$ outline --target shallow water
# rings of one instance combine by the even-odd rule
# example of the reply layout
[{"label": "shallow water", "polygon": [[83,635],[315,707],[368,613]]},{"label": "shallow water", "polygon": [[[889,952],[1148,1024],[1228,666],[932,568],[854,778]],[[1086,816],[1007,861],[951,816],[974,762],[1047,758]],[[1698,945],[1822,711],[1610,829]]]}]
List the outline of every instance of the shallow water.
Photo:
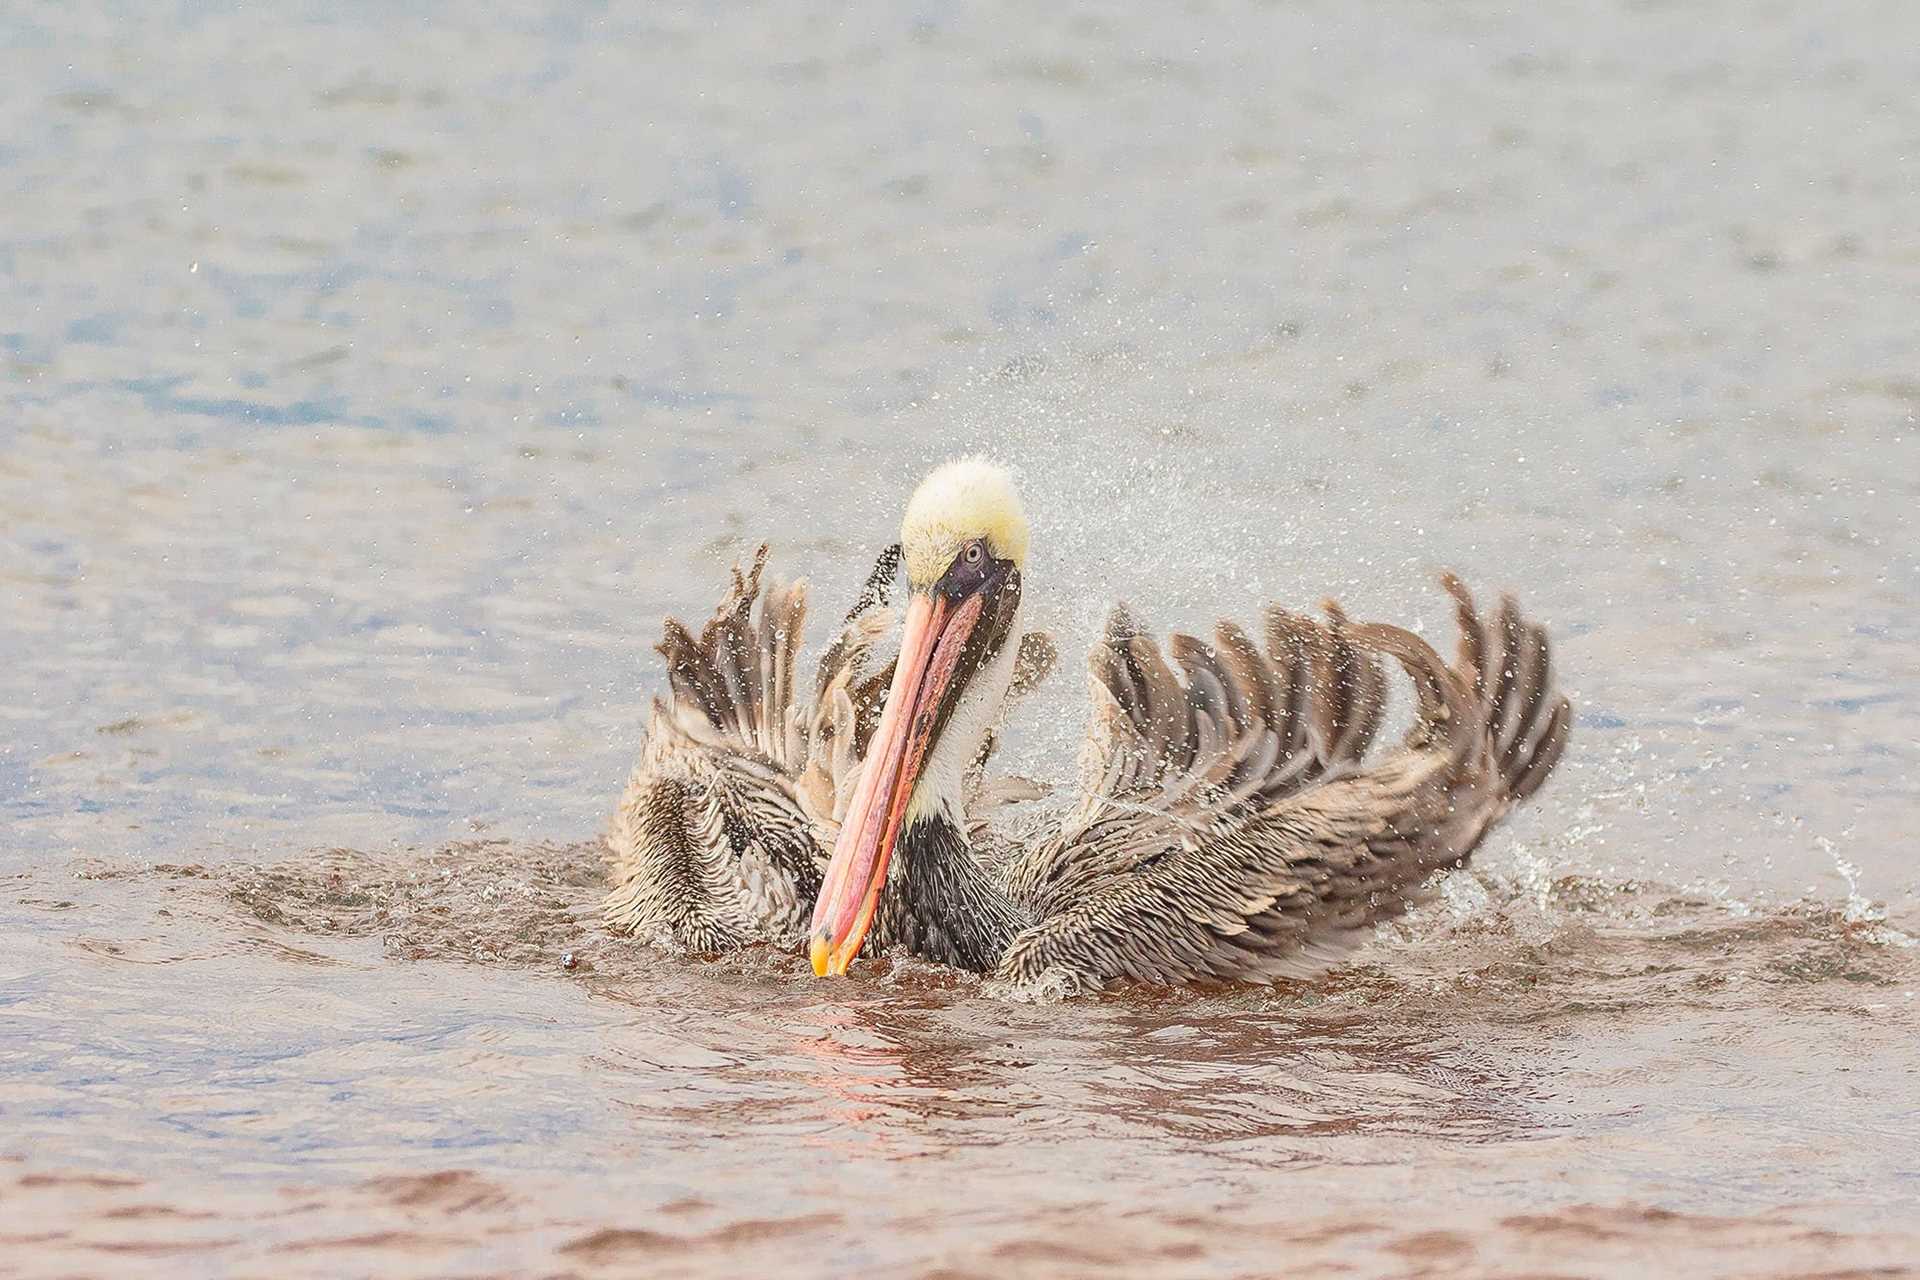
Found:
[{"label": "shallow water", "polygon": [[[0,267],[11,303],[0,333],[0,1265],[27,1272],[723,1274],[761,1266],[887,1274],[1796,1274],[1920,1266],[1920,887],[1918,297],[1920,23],[1904,5],[1596,4],[1535,15],[1471,4],[1199,6],[1141,14],[940,6],[702,10],[185,5],[167,14],[77,6],[0,16]],[[598,830],[637,748],[660,614],[709,608],[728,560],[764,535],[830,614],[849,595],[925,464],[982,445],[1020,466],[1037,523],[1030,597],[1072,654],[1116,595],[1168,626],[1337,594],[1356,615],[1445,622],[1430,571],[1452,565],[1486,593],[1512,586],[1551,627],[1580,720],[1562,773],[1434,903],[1343,970],[1308,985],[1027,1005],[908,961],[822,985],[767,952],[714,962],[640,953],[597,930]],[[1084,692],[1069,674],[1018,714],[1012,762],[1059,777],[1080,731]]]}]

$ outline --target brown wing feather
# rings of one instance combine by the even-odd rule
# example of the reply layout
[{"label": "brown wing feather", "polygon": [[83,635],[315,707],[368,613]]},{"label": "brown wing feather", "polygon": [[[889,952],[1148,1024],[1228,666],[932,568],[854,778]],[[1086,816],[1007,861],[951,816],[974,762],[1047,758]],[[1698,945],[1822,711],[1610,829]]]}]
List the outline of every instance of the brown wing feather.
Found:
[{"label": "brown wing feather", "polygon": [[[1267,618],[1269,652],[1261,655],[1238,627],[1222,622],[1212,644],[1181,634],[1169,642],[1186,680],[1178,679],[1130,612],[1120,605],[1110,616],[1104,641],[1090,656],[1094,704],[1084,801],[1068,816],[1060,836],[1037,847],[1009,869],[1009,890],[1038,918],[1044,918],[1106,877],[1129,875],[1144,859],[1162,857],[1168,845],[1202,838],[1227,818],[1254,813],[1337,769],[1352,764],[1372,733],[1366,724],[1379,713],[1366,691],[1383,687],[1377,662],[1334,634],[1343,626],[1271,609]],[[1347,681],[1333,691],[1333,670],[1344,662]]]},{"label": "brown wing feather", "polygon": [[658,650],[666,662],[670,697],[654,703],[644,747],[609,829],[613,887],[602,907],[609,924],[621,932],[663,935],[690,949],[715,952],[756,940],[796,936],[817,887],[825,854],[798,787],[813,749],[809,706],[795,697],[795,665],[806,613],[806,586],[765,583],[766,545],[761,545],[745,568],[734,567],[728,592],[697,636],[681,622],[667,618]]},{"label": "brown wing feather", "polygon": [[799,685],[797,665],[807,608],[806,584],[779,585],[765,578],[768,549],[763,543],[745,566],[735,566],[727,593],[697,634],[676,619],[665,620],[661,644],[671,697],[655,701],[644,747],[608,833],[615,886],[603,905],[607,919],[619,931],[665,933],[686,947],[716,951],[758,938],[796,936],[817,890],[837,800],[858,764],[862,716],[877,717],[871,654],[891,624],[884,594],[898,561],[898,547],[884,551],[858,600],[824,656],[810,692]]},{"label": "brown wing feather", "polygon": [[[1357,943],[1369,926],[1406,908],[1435,870],[1460,864],[1511,805],[1538,788],[1565,748],[1570,705],[1551,691],[1547,638],[1508,602],[1488,628],[1456,579],[1449,578],[1463,633],[1460,660],[1450,667],[1418,636],[1394,626],[1350,623],[1333,607],[1325,623],[1275,609],[1267,617],[1268,652],[1258,655],[1239,630],[1223,624],[1212,647],[1178,636],[1171,647],[1187,680],[1158,679],[1147,640],[1128,616],[1094,655],[1095,719],[1089,792],[1058,833],[1010,869],[1010,888],[1039,922],[1017,937],[1000,964],[1000,976],[1027,983],[1055,975],[1080,985],[1123,976],[1152,981],[1261,980],[1316,971]],[[1375,655],[1391,658],[1413,679],[1416,721],[1401,746],[1374,763],[1361,760],[1383,715],[1385,679]]]}]

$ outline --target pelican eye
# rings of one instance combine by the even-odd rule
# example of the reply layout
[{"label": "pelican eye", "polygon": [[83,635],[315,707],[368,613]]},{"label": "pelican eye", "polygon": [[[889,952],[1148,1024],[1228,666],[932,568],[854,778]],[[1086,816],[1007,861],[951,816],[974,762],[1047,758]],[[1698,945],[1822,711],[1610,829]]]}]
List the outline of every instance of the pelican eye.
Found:
[{"label": "pelican eye", "polygon": [[966,564],[973,567],[977,567],[984,561],[985,553],[980,543],[974,542],[968,545],[964,552],[964,559]]}]

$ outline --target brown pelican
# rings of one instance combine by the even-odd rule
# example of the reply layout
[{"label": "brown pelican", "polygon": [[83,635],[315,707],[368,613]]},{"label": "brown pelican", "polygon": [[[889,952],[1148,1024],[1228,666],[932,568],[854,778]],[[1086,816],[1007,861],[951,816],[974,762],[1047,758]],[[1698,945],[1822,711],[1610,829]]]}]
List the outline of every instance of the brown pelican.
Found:
[{"label": "brown pelican", "polygon": [[[1008,473],[979,459],[943,465],[909,499],[900,536],[910,591],[890,687],[861,758],[810,922],[809,953],[816,974],[843,974],[871,937],[902,943],[917,954],[1009,980],[1075,991],[1121,977],[1150,981],[1261,980],[1318,970],[1363,938],[1370,925],[1403,911],[1437,870],[1460,866],[1495,822],[1542,784],[1562,753],[1571,724],[1568,700],[1553,693],[1546,635],[1507,599],[1487,626],[1460,581],[1446,576],[1463,636],[1452,666],[1415,634],[1386,624],[1352,624],[1331,604],[1324,622],[1270,608],[1263,652],[1234,624],[1221,622],[1211,644],[1176,634],[1164,654],[1124,608],[1115,610],[1091,659],[1094,705],[1083,794],[1058,829],[996,868],[970,845],[964,780],[998,720],[1016,672],[1029,527]],[[1370,762],[1364,758],[1381,720],[1386,682],[1374,655],[1391,657],[1409,673],[1417,695],[1414,724],[1399,747]]]}]

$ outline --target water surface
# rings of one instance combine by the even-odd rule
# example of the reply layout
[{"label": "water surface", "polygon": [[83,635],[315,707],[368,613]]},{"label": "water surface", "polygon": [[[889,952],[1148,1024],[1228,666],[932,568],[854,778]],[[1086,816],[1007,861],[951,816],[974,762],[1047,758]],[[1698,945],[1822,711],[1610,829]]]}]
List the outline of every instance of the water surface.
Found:
[{"label": "water surface", "polygon": [[[0,443],[0,1240],[23,1270],[200,1274],[731,1272],[1308,1274],[1775,1273],[1909,1267],[1920,1252],[1920,909],[1919,428],[1919,23],[1904,5],[1586,4],[1539,13],[1466,4],[1200,4],[1147,11],[928,4],[827,7],[47,6],[0,16]],[[1446,625],[1433,569],[1520,595],[1551,627],[1580,720],[1561,774],[1431,906],[1328,979],[1293,987],[1027,1005],[908,961],[825,986],[772,953],[708,962],[636,952],[597,930],[598,833],[639,744],[661,614],[710,608],[728,563],[764,536],[831,614],[849,595],[925,466],[982,447],[1020,468],[1037,527],[1030,599],[1071,656],[1121,595],[1163,627],[1338,595],[1355,614]],[[1068,778],[1085,697],[1071,661],[1015,725],[1013,763]]]}]

